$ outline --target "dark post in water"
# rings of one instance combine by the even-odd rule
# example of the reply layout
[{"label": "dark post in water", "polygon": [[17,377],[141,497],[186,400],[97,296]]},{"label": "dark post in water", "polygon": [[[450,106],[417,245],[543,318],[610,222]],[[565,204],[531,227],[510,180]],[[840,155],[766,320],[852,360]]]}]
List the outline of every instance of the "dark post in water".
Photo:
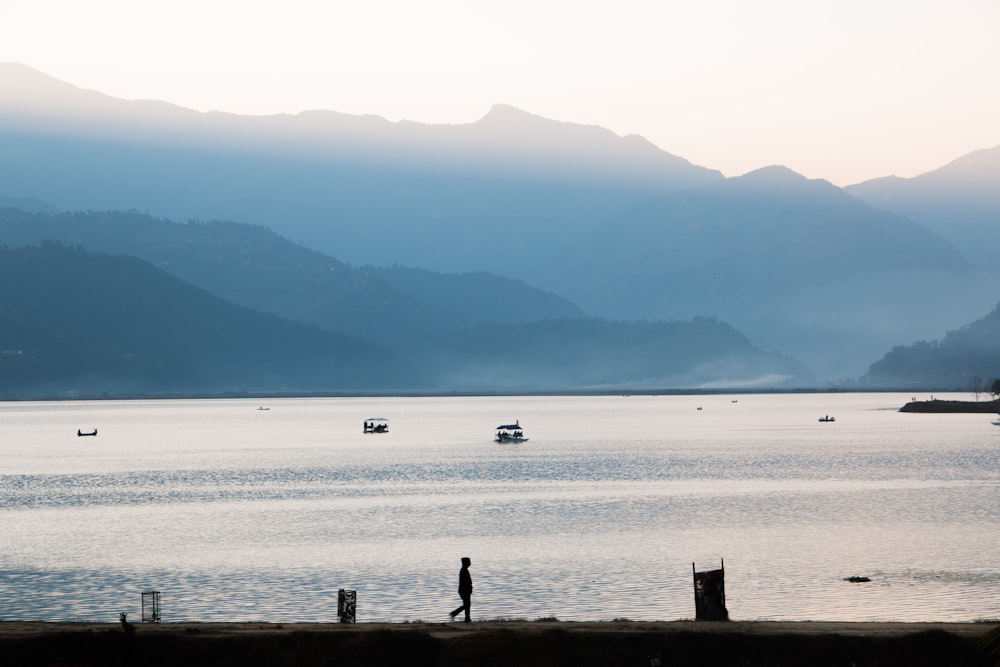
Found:
[{"label": "dark post in water", "polygon": [[355,623],[356,613],[356,590],[351,590],[339,589],[338,594],[338,619],[340,623]]},{"label": "dark post in water", "polygon": [[696,613],[696,620],[703,620],[728,621],[729,617],[725,602],[724,560],[722,560],[720,569],[700,572],[695,571],[695,565],[692,561],[692,567],[694,582],[694,590]]}]

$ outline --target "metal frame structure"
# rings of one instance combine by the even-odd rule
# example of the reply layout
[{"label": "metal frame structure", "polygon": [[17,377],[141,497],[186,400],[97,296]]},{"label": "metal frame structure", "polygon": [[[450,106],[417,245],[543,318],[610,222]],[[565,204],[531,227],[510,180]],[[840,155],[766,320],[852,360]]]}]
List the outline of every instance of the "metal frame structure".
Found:
[{"label": "metal frame structure", "polygon": [[159,623],[161,619],[160,612],[160,591],[148,591],[142,593],[142,614],[141,619],[143,623],[150,622],[155,623]]}]

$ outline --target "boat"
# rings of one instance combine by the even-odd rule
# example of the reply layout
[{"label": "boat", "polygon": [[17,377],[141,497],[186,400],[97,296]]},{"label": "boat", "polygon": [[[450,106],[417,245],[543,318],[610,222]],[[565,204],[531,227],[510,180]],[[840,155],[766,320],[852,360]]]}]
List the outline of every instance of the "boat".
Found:
[{"label": "boat", "polygon": [[828,415],[825,415],[825,416],[818,419],[819,422],[834,422],[835,418]]},{"label": "boat", "polygon": [[504,424],[496,427],[495,442],[503,444],[514,444],[528,441],[528,439],[524,434],[523,428],[520,425],[518,420],[513,424]]},{"label": "boat", "polygon": [[267,411],[271,409],[269,407],[261,406],[260,406],[256,409],[259,411]]},{"label": "boat", "polygon": [[87,436],[97,436],[97,429],[95,428],[89,431],[83,431],[79,429],[77,433],[78,437]]},{"label": "boat", "polygon": [[363,433],[387,433],[389,430],[388,419],[381,417],[374,417],[365,420],[363,428]]}]

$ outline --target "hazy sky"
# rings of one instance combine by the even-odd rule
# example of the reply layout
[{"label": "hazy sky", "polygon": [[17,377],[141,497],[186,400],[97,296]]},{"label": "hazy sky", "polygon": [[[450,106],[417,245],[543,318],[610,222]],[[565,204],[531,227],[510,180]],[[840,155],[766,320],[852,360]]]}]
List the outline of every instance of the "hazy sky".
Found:
[{"label": "hazy sky", "polygon": [[0,61],[24,63],[70,83],[127,99],[157,99],[196,109],[261,114],[323,109],[432,123],[470,123],[482,117],[494,103],[506,103],[546,118],[605,127],[619,134],[640,134],[667,151],[733,176],[770,164],[783,164],[807,176],[845,185],[882,175],[912,176],[938,167],[970,151],[1000,145],[1000,0],[602,0],[349,0],[0,0]]}]

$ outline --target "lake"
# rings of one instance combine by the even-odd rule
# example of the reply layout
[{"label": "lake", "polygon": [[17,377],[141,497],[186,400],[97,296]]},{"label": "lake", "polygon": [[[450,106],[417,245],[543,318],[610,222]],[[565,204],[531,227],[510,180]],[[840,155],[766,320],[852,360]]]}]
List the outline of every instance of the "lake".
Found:
[{"label": "lake", "polygon": [[[160,590],[163,621],[336,621],[338,588],[357,590],[357,622],[443,621],[459,601],[456,591],[461,556],[473,558],[473,618],[674,620],[694,617],[692,571],[724,567],[729,616],[742,620],[965,621],[1000,618],[1000,429],[984,414],[910,414],[897,411],[912,395],[885,393],[478,397],[390,397],[30,402],[0,402],[0,619],[65,621],[139,619],[141,591]],[[516,445],[493,443],[493,427],[518,420],[530,440]],[[363,434],[361,424],[368,417],[389,418],[388,434]],[[847,583],[851,576],[869,577],[869,583]],[[76,436],[95,427],[97,437]]]}]

